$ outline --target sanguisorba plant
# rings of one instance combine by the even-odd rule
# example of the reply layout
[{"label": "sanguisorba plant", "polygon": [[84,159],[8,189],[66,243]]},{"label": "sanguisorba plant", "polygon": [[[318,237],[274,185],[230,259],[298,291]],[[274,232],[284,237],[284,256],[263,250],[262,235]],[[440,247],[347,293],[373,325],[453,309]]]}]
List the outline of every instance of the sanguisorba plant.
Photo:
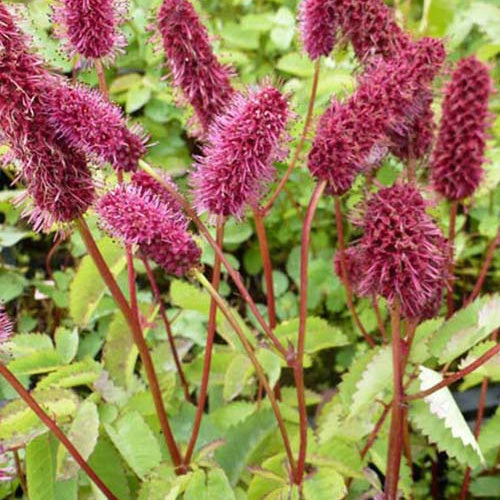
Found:
[{"label": "sanguisorba plant", "polygon": [[[454,246],[457,214],[464,199],[472,198],[482,179],[489,117],[488,104],[493,88],[488,68],[473,56],[447,64],[444,40],[428,38],[415,39],[396,23],[392,10],[380,0],[301,0],[298,16],[302,45],[315,67],[309,110],[286,173],[278,180],[275,164],[289,158],[290,123],[298,120],[281,85],[268,79],[248,89],[239,82],[235,72],[217,60],[207,29],[189,0],[163,0],[156,17],[154,37],[164,49],[171,84],[193,112],[188,132],[197,145],[186,196],[161,166],[153,169],[146,161],[148,139],[109,98],[105,69],[127,45],[119,26],[127,20],[123,2],[112,0],[56,0],[53,27],[77,68],[96,68],[99,91],[50,71],[19,26],[10,4],[0,2],[0,135],[8,147],[7,162],[16,165],[17,181],[25,185],[25,215],[36,231],[55,231],[59,238],[78,231],[96,270],[122,314],[120,326],[131,334],[128,351],[118,362],[129,379],[124,385],[97,359],[32,371],[21,362],[23,349],[37,351],[41,339],[16,333],[4,307],[0,309],[0,373],[17,394],[0,411],[1,462],[0,480],[22,488],[27,498],[55,498],[54,459],[59,479],[73,481],[87,499],[91,482],[95,498],[124,499],[184,498],[249,499],[431,498],[432,492],[413,491],[411,482],[431,468],[435,448],[423,446],[423,436],[465,468],[461,497],[466,499],[471,475],[487,465],[478,443],[488,381],[499,361],[498,326],[499,295],[479,297],[498,239],[492,242],[477,281],[464,301],[454,293]],[[313,221],[320,202],[332,197],[338,248],[333,265],[344,287],[354,331],[364,342],[333,397],[320,408],[313,422],[308,407],[315,402],[306,389],[304,371],[318,343],[333,347],[349,342],[347,336],[308,314],[308,263]],[[274,294],[273,264],[264,223],[303,154],[313,126],[316,130],[305,163],[316,182],[302,224],[299,318],[279,325]],[[209,295],[206,345],[196,370],[175,335],[158,273],[197,280]],[[224,230],[230,219],[253,218],[259,244],[268,307],[260,306],[224,249]],[[340,42],[350,44],[359,63],[353,93],[341,99],[334,96],[315,124],[312,118],[322,62]],[[241,377],[242,388],[253,372],[258,383],[240,403],[224,405],[210,380],[217,346],[224,339],[235,354],[231,377]],[[484,378],[475,433],[470,432],[447,387],[475,371]],[[166,353],[148,333],[158,313],[164,326],[182,396],[173,398],[161,357]],[[249,317],[240,316],[244,308],[231,306],[219,293],[222,271],[227,272]],[[122,246],[123,266],[106,256],[95,237],[102,230]],[[377,181],[378,169],[389,154],[400,163],[399,175],[391,186]],[[32,460],[48,460],[47,477],[53,496],[39,496]],[[145,273],[155,306],[149,310],[142,308],[137,287],[137,273]],[[377,319],[378,331],[365,325],[357,307],[367,296]],[[53,444],[39,446],[44,430],[32,419],[31,410],[63,446],[52,456]],[[448,238],[431,215],[438,204],[449,205]],[[343,196],[356,188],[361,199],[348,218],[343,215]],[[213,259],[210,279],[205,278],[200,243],[204,239]],[[295,386],[282,388],[281,370],[288,369]],[[344,226],[350,220],[357,237],[347,243]],[[440,129],[433,116],[443,95]],[[448,295],[446,321],[440,318],[445,291]],[[201,290],[184,282],[197,302]],[[390,336],[381,307],[390,311]],[[261,438],[277,424],[278,437]],[[89,477],[74,481],[80,467]],[[127,280],[118,279],[125,265]],[[11,451],[16,467],[8,464]],[[25,482],[23,457],[28,469]]]}]

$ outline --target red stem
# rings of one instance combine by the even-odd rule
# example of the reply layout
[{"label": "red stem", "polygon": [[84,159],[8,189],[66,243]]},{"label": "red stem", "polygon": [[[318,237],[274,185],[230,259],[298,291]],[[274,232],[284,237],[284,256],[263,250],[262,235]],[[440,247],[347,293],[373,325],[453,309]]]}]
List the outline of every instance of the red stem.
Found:
[{"label": "red stem", "polygon": [[500,350],[500,344],[496,344],[480,357],[466,367],[431,387],[423,391],[406,396],[405,400],[410,401],[423,398],[445,387],[446,387],[459,380],[485,363],[497,354]]},{"label": "red stem", "polygon": [[396,300],[391,309],[392,345],[394,395],[392,407],[392,413],[389,440],[385,482],[384,489],[384,500],[397,500],[398,494],[398,485],[403,445],[403,413],[404,409],[403,404],[404,399],[403,376],[403,359],[401,345],[401,318],[399,301]]},{"label": "red stem", "polygon": [[293,157],[287,170],[277,187],[275,191],[261,211],[262,215],[265,217],[272,207],[277,198],[285,186],[290,176],[296,165],[302,151],[308,133],[311,125],[318,86],[320,69],[320,58],[315,62],[315,67],[311,92],[306,118],[303,131]]},{"label": "red stem", "polygon": [[500,227],[496,236],[490,244],[486,253],[485,258],[480,274],[473,290],[466,302],[465,305],[469,305],[473,301],[475,300],[481,291],[485,281],[487,274],[492,262],[496,248],[500,243]]},{"label": "red stem", "polygon": [[118,500],[116,497],[101,480],[92,468],[88,464],[75,447],[58,426],[42,408],[22,385],[11,371],[7,367],[0,363],[0,373],[7,381],[38,417],[49,429],[67,450],[74,459],[107,498],[111,500]]},{"label": "red stem", "polygon": [[106,99],[109,99],[109,93],[102,63],[100,59],[95,59],[95,67],[98,78],[99,85],[99,89]]},{"label": "red stem", "polygon": [[307,317],[308,281],[308,263],[310,240],[313,219],[322,195],[326,187],[326,181],[321,181],[317,185],[312,195],[303,225],[302,233],[301,256],[300,283],[300,290],[299,327],[297,348],[294,366],[294,375],[297,391],[300,427],[300,442],[295,481],[298,486],[302,484],[305,468],[307,445],[307,428],[308,428],[303,366],[303,359],[304,355]]},{"label": "red stem", "polygon": [[213,238],[208,230],[189,203],[179,192],[167,183],[148,166],[145,162],[141,160],[140,164],[143,170],[145,171],[162,185],[182,206],[187,215],[192,219],[200,232],[216,253],[241,294],[242,298],[247,304],[258,322],[275,347],[285,360],[289,360],[289,354],[276,336],[263,317],[245,286],[240,273],[233,268],[225,256],[222,250]]},{"label": "red stem", "polygon": [[[196,413],[191,436],[184,459],[184,463],[187,467],[191,460],[199,433],[207,397],[210,372],[216,328],[216,323],[217,303],[212,296],[210,305],[208,326],[203,369],[200,391]],[[221,266],[221,260],[216,253],[214,263],[212,281],[212,286],[217,293],[220,284]],[[218,216],[216,231],[216,243],[221,249],[223,245],[224,229],[224,221],[222,216]]]},{"label": "red stem", "polygon": [[345,250],[344,232],[343,228],[341,202],[339,196],[334,196],[335,209],[335,213],[337,232],[337,237],[340,255],[342,278],[346,291],[346,295],[348,307],[352,315],[354,321],[366,341],[371,347],[375,347],[375,343],[364,327],[357,313],[354,305],[352,288],[348,274]]},{"label": "red stem", "polygon": [[450,209],[449,232],[450,258],[449,271],[448,295],[447,296],[447,318],[452,317],[454,310],[453,292],[454,276],[454,246],[455,236],[456,220],[458,208],[458,201],[452,201]]},{"label": "red stem", "polygon": [[183,390],[185,399],[187,402],[191,402],[189,387],[188,383],[183,370],[181,361],[178,354],[173,334],[164,303],[162,299],[160,290],[156,281],[152,270],[146,257],[142,254],[141,259],[145,267],[149,282],[160,311],[160,315],[164,324],[168,340],[173,357]]},{"label": "red stem", "polygon": [[277,323],[276,318],[275,302],[272,264],[269,249],[266,230],[263,218],[261,214],[256,207],[253,212],[254,214],[255,225],[258,238],[264,273],[266,285],[266,296],[268,308],[269,324],[270,328],[274,329]]},{"label": "red stem", "polygon": [[171,458],[179,473],[183,472],[181,456],[177,446],[169,424],[165,409],[159,384],[155,371],[151,356],[145,341],[141,327],[136,316],[128,304],[126,299],[115,280],[95,242],[91,232],[84,219],[81,217],[75,222],[88,251],[101,275],[128,324],[139,352],[146,374],[156,409],[159,420]]},{"label": "red stem", "polygon": [[388,403],[384,408],[383,412],[379,418],[367,441],[367,442],[361,452],[361,458],[364,459],[367,453],[373,444],[388,415],[392,405]]}]

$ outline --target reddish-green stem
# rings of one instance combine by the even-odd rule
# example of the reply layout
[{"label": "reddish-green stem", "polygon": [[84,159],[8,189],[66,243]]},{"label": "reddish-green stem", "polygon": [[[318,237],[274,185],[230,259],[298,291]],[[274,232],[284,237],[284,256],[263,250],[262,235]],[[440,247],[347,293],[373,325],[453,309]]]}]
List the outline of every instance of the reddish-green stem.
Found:
[{"label": "reddish-green stem", "polygon": [[321,60],[319,58],[315,64],[313,80],[307,113],[302,133],[292,159],[287,170],[278,185],[275,191],[270,198],[261,211],[262,215],[265,217],[272,207],[277,198],[285,186],[290,176],[296,165],[301,153],[311,126],[315,102],[317,93],[319,78],[321,64]]},{"label": "reddish-green stem", "polygon": [[364,327],[356,311],[353,300],[353,294],[348,272],[347,265],[344,236],[341,202],[339,196],[334,196],[335,211],[335,215],[337,231],[337,238],[339,249],[341,266],[342,278],[346,291],[346,297],[349,310],[356,325],[362,334],[367,343],[372,347],[374,347],[375,343]]},{"label": "reddish-green stem", "polygon": [[308,276],[308,262],[311,232],[313,219],[322,195],[326,187],[326,181],[320,181],[317,185],[313,193],[308,207],[303,225],[302,233],[301,254],[300,287],[299,326],[297,348],[294,365],[294,375],[296,386],[299,412],[300,432],[300,440],[299,453],[297,463],[297,471],[295,479],[297,486],[302,484],[305,468],[307,448],[307,430],[308,428],[303,366],[303,361],[305,346],[305,341],[307,322]]},{"label": "reddish-green stem", "polygon": [[276,327],[276,317],[275,302],[272,264],[269,249],[266,230],[263,217],[258,208],[253,209],[256,231],[258,238],[266,285],[266,296],[268,308],[269,325],[272,330]]},{"label": "reddish-green stem", "polygon": [[195,269],[194,274],[202,286],[207,290],[217,303],[218,307],[230,324],[238,336],[253,365],[259,380],[266,392],[277,421],[279,430],[284,444],[286,454],[289,461],[293,477],[296,477],[296,467],[287,432],[278,404],[273,391],[268,382],[263,369],[256,356],[253,348],[235,317],[226,303],[202,273]]},{"label": "reddish-green stem", "polygon": [[454,303],[453,296],[454,280],[453,282],[454,274],[454,247],[456,224],[456,220],[458,208],[458,201],[452,201],[450,209],[449,232],[450,258],[449,269],[449,276],[450,276],[448,285],[447,306],[447,318],[452,317],[454,310]]},{"label": "reddish-green stem", "polygon": [[486,253],[484,262],[482,267],[478,278],[474,288],[471,294],[467,300],[465,305],[469,304],[476,299],[481,291],[483,286],[489,269],[493,260],[496,249],[500,244],[500,227],[498,233],[490,244]]},{"label": "reddish-green stem", "polygon": [[89,465],[79,452],[54,421],[43,409],[23,386],[12,372],[4,365],[0,363],[0,373],[31,409],[61,443],[66,448],[68,452],[107,498],[111,500],[118,500],[116,497],[101,480],[95,472]]},{"label": "reddish-green stem", "polygon": [[13,455],[15,463],[16,470],[16,474],[20,484],[23,494],[27,496],[28,492],[27,488],[25,475],[22,466],[18,450],[16,449],[14,450],[13,451]]},{"label": "reddish-green stem", "polygon": [[392,351],[394,396],[392,405],[391,420],[388,451],[384,492],[386,500],[397,500],[397,496],[399,476],[403,446],[403,404],[404,399],[403,376],[403,358],[401,346],[401,317],[399,300],[395,300],[391,310]]},{"label": "reddish-green stem", "polygon": [[100,59],[95,59],[95,67],[98,78],[99,86],[99,88],[101,92],[105,97],[107,100],[109,97],[109,93],[106,80],[102,63]]},{"label": "reddish-green stem", "polygon": [[496,344],[481,356],[461,370],[447,377],[440,382],[425,390],[406,396],[405,400],[410,401],[426,397],[441,389],[450,385],[472,372],[485,363],[500,352],[500,344]]},{"label": "reddish-green stem", "polygon": [[366,443],[361,452],[361,457],[364,459],[369,450],[373,444],[385,421],[390,411],[392,404],[387,404],[385,407],[374,428],[370,434]]},{"label": "reddish-green stem", "polygon": [[241,275],[231,265],[221,249],[213,238],[208,230],[184,196],[166,182],[144,161],[140,160],[140,164],[141,168],[162,185],[181,205],[186,213],[195,224],[202,235],[214,250],[219,257],[226,270],[241,294],[242,298],[247,304],[261,327],[285,361],[289,359],[289,354],[279,340],[275,335],[258,309],[250,294],[244,284]]},{"label": "reddish-green stem", "polygon": [[137,317],[133,312],[119,287],[95,242],[91,232],[84,219],[81,216],[76,222],[77,227],[86,246],[87,250],[129,326],[135,343],[138,349],[146,374],[161,427],[171,458],[179,473],[183,472],[181,456],[176,443],[168,421],[163,401],[160,386],[155,371],[151,356],[144,338],[142,330]]},{"label": "reddish-green stem", "polygon": [[[207,338],[201,384],[197,408],[190,440],[187,449],[184,460],[186,467],[190,463],[199,433],[207,397],[210,372],[216,328],[217,301],[212,296],[210,306],[207,333]],[[221,261],[217,253],[214,259],[214,263],[212,281],[212,286],[217,293],[220,284],[221,266]],[[223,247],[224,225],[223,217],[219,216],[217,221],[216,232],[216,243],[221,248]]]},{"label": "reddish-green stem", "polygon": [[185,399],[188,403],[191,401],[189,387],[188,383],[183,370],[181,361],[178,354],[171,326],[164,303],[162,299],[160,290],[155,278],[152,270],[147,258],[142,254],[141,259],[144,265],[148,279],[156,301],[159,307],[160,315],[164,324],[167,335],[167,337],[174,361],[181,383],[183,390]]}]

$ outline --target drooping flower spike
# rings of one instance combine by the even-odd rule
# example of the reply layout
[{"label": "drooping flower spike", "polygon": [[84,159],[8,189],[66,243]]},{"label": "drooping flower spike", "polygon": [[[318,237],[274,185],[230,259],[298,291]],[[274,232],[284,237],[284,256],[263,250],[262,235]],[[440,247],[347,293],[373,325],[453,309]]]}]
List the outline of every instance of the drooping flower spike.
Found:
[{"label": "drooping flower spike", "polygon": [[207,212],[213,216],[217,215],[241,217],[247,205],[254,206],[258,204],[268,185],[275,177],[274,161],[283,160],[289,152],[283,148],[283,142],[287,139],[286,128],[290,113],[286,97],[278,90],[271,86],[265,86],[259,90],[249,91],[247,95],[238,94],[228,107],[225,113],[217,118],[209,131],[207,144],[196,161],[192,178],[196,207],[200,213]]},{"label": "drooping flower spike", "polygon": [[112,60],[117,53],[121,51],[126,44],[125,36],[119,31],[119,25],[123,23],[127,8],[127,3],[123,0],[56,0],[53,17],[56,35],[64,41],[64,46],[70,57],[80,55],[86,60],[102,59],[105,63]]},{"label": "drooping flower spike", "polygon": [[299,25],[302,42],[305,50],[311,60],[315,60],[322,56],[328,56],[333,49],[335,44],[338,19],[338,14],[336,10],[336,0],[302,0],[299,6]]},{"label": "drooping flower spike", "polygon": [[472,56],[461,60],[458,64],[446,89],[441,122],[436,146],[434,150],[431,162],[432,181],[437,192],[449,200],[460,200],[472,195],[477,188],[483,176],[483,164],[485,160],[485,150],[489,121],[488,102],[493,90],[492,80],[487,66],[482,63]]},{"label": "drooping flower spike", "polygon": [[448,280],[449,246],[438,227],[426,211],[426,203],[415,186],[408,184],[397,184],[389,188],[382,189],[368,200],[363,216],[356,222],[363,228],[363,235],[358,244],[349,250],[354,253],[358,269],[351,277],[355,289],[360,295],[370,296],[377,294],[387,299],[391,305],[397,299],[401,305],[401,312],[405,317],[422,319],[436,314],[440,306],[440,298]]},{"label": "drooping flower spike", "polygon": [[126,121],[120,108],[106,100],[100,92],[83,86],[58,85],[50,88],[46,99],[47,105],[46,109],[51,125],[61,137],[73,146],[85,152],[89,157],[102,162],[109,162],[118,171],[132,172],[137,169],[139,159],[146,153],[145,140],[141,130],[128,129]]},{"label": "drooping flower spike", "polygon": [[207,31],[191,3],[187,0],[164,0],[158,14],[158,26],[174,85],[180,89],[193,108],[205,133],[215,117],[222,112],[233,96],[234,92],[230,82],[231,70],[219,62],[213,52]]},{"label": "drooping flower spike", "polygon": [[54,222],[68,222],[83,214],[94,200],[94,186],[85,156],[62,139],[58,138],[49,123],[46,114],[45,98],[49,89],[60,84],[59,79],[45,70],[40,59],[29,51],[27,39],[17,28],[11,15],[4,5],[0,3],[0,134],[2,139],[9,144],[11,157],[21,165],[20,174],[34,203],[33,209],[27,213],[36,230],[49,228]]},{"label": "drooping flower spike", "polygon": [[96,208],[104,228],[109,234],[120,239],[126,244],[132,245],[136,244],[145,255],[153,260],[167,272],[179,276],[198,265],[201,253],[188,231],[188,223],[182,213],[174,210],[166,204],[152,190],[131,184],[120,186],[104,195],[99,201]]}]

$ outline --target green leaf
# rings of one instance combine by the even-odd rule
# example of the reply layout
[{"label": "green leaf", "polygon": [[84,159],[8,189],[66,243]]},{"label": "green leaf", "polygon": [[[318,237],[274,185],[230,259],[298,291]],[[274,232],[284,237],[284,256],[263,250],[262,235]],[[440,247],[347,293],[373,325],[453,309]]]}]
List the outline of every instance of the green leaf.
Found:
[{"label": "green leaf", "polygon": [[200,288],[180,280],[175,280],[171,282],[170,291],[170,295],[172,303],[183,309],[197,311],[203,314],[208,314],[210,306],[210,296]]},{"label": "green leaf", "polygon": [[69,363],[73,360],[76,355],[78,348],[79,340],[78,331],[75,329],[70,330],[70,329],[58,327],[55,333],[55,337],[56,349],[59,354],[61,359],[63,363]]},{"label": "green leaf", "polygon": [[[10,402],[0,409],[0,441],[4,441],[5,446],[14,446],[24,444],[36,436],[46,431],[45,427],[29,407],[22,400],[18,399]],[[76,414],[79,402],[77,396],[70,390],[61,389],[39,390],[37,389],[31,393],[35,400],[44,408],[47,413],[59,423],[65,421]]]},{"label": "green leaf", "polygon": [[175,485],[175,475],[172,467],[167,465],[162,465],[154,470],[141,485],[138,500],[167,500],[171,498],[174,500],[178,498],[177,492],[181,492],[179,486]]},{"label": "green leaf", "polygon": [[217,450],[215,453],[216,460],[226,473],[232,485],[236,484],[240,476],[253,452],[266,437],[272,432],[276,430],[276,422],[273,414],[271,410],[263,410],[249,416],[242,422],[230,429],[225,436],[226,444]]},{"label": "green leaf", "polygon": [[438,329],[430,340],[429,347],[432,354],[438,358],[441,364],[449,363],[486,338],[493,331],[500,326],[500,316],[497,311],[500,309],[500,295],[493,295],[480,298],[467,307],[459,311],[447,321]]},{"label": "green leaf", "polygon": [[14,360],[8,364],[9,369],[17,375],[29,375],[45,373],[55,370],[62,365],[62,360],[60,354],[52,348],[47,350],[41,350]]},{"label": "green leaf", "polygon": [[11,337],[8,344],[10,352],[14,358],[18,358],[29,355],[41,350],[50,350],[54,348],[52,340],[48,335],[36,333],[28,333],[24,334],[16,334]]},{"label": "green leaf", "polygon": [[[69,439],[79,452],[86,461],[96,447],[99,430],[99,417],[96,405],[89,401],[85,401],[81,405],[71,426],[67,435]],[[80,468],[76,461],[71,457],[63,446],[60,444],[57,452],[57,478],[65,480],[75,477]]]},{"label": "green leaf", "polygon": [[159,444],[155,436],[140,414],[137,412],[131,412],[124,415],[112,425],[105,425],[106,431],[124,459],[138,476],[142,479],[152,470],[160,464],[161,458],[161,453]]},{"label": "green leaf", "polygon": [[184,500],[211,500],[215,499],[220,500],[236,500],[234,493],[223,470],[219,469],[211,469],[206,473],[201,470],[197,470],[193,473],[191,475],[184,494]]},{"label": "green leaf", "polygon": [[[485,461],[476,440],[448,388],[445,387],[424,398],[424,400],[412,401],[410,408],[410,418],[414,425],[432,442],[436,443],[438,449],[457,459],[462,464],[474,467]],[[442,375],[421,365],[420,370],[421,390],[425,390],[442,381]]]},{"label": "green leaf", "polygon": [[16,273],[0,269],[0,303],[5,303],[10,301],[18,297],[23,293],[24,289],[28,282],[24,277]]},{"label": "green leaf", "polygon": [[30,500],[55,500],[55,473],[50,436],[47,432],[36,438],[27,445],[26,450],[26,472],[27,486],[29,490],[29,496]]},{"label": "green leaf", "polygon": [[37,385],[37,389],[44,389],[57,387],[64,388],[69,388],[79,386],[87,386],[92,384],[99,378],[102,368],[99,363],[90,358],[85,358],[84,360],[61,367],[46,376],[39,381]]},{"label": "green leaf", "polygon": [[[305,349],[306,353],[311,354],[324,349],[341,346],[345,345],[349,343],[347,337],[337,328],[330,325],[322,318],[312,316],[307,318],[306,328]],[[275,330],[275,335],[286,345],[290,341],[296,347],[299,324],[299,318],[283,322]]]},{"label": "green leaf", "polygon": [[500,448],[500,407],[498,407],[495,414],[483,424],[479,438],[479,445],[488,462],[488,466],[494,466],[497,461],[497,453]]},{"label": "green leaf", "polygon": [[10,226],[0,225],[0,248],[4,248],[11,247],[17,244],[19,241],[32,235],[32,233],[28,231],[22,231],[14,227]]},{"label": "green leaf", "polygon": [[142,108],[150,99],[152,93],[151,88],[143,86],[138,86],[130,89],[127,94],[126,107],[126,112],[130,114],[135,112]]},{"label": "green leaf", "polygon": [[491,476],[493,477],[481,477],[475,478],[471,481],[469,490],[472,495],[476,498],[493,498],[497,497],[500,490],[500,477]]},{"label": "green leaf", "polygon": [[341,474],[347,477],[363,477],[363,464],[358,451],[353,445],[353,443],[340,437],[333,437],[316,448],[311,449],[311,462],[318,465],[322,465],[334,469]]},{"label": "green leaf", "polygon": [[287,54],[280,58],[277,64],[277,69],[295,76],[304,77],[311,77],[314,73],[314,67],[310,60],[306,57],[302,56],[299,53],[295,52],[293,53]]},{"label": "green leaf", "polygon": [[332,468],[320,468],[319,470],[307,478],[303,486],[304,500],[339,500],[345,497],[347,490],[341,475]]},{"label": "green leaf", "polygon": [[[75,323],[80,326],[86,326],[89,322],[93,313],[104,294],[107,288],[101,277],[99,272],[90,256],[85,256],[82,260],[73,280],[70,287],[70,314]],[[98,246],[113,275],[116,276],[124,269],[126,262],[126,258],[122,247],[117,244],[107,237],[98,242]]]},{"label": "green leaf", "polygon": [[242,354],[235,354],[228,367],[224,376],[223,396],[225,401],[228,402],[240,395],[243,391],[249,377],[253,371],[253,366],[248,357]]},{"label": "green leaf", "polygon": [[[460,390],[465,390],[482,382],[483,378],[485,377],[489,378],[490,382],[496,382],[500,381],[500,353],[497,353],[495,356],[466,376],[460,386]],[[487,341],[480,344],[476,345],[460,363],[458,368],[461,370],[476,360],[496,345],[496,341]]]}]

